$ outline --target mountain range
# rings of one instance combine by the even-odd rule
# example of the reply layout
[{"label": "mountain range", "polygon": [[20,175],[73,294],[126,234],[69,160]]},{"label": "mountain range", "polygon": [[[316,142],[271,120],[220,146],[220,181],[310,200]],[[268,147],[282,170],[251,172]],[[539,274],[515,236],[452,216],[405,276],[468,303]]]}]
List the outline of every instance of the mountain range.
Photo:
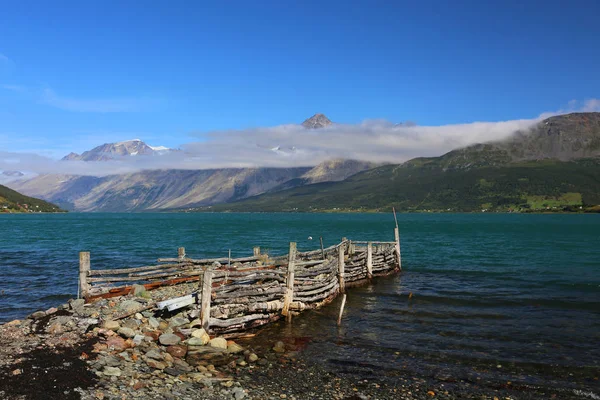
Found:
[{"label": "mountain range", "polygon": [[154,147],[148,145],[139,139],[130,140],[116,143],[109,143],[98,146],[88,151],[86,151],[80,155],[76,153],[72,152],[61,159],[65,161],[79,160],[83,161],[105,161],[117,159],[122,157],[142,155],[146,156],[151,155],[158,155],[173,151],[176,151],[163,146]]},{"label": "mountain range", "polygon": [[452,151],[438,157],[412,159],[402,164],[380,166],[356,174],[340,182],[327,182],[292,188],[275,193],[268,193],[241,201],[211,207],[210,211],[345,211],[388,210],[393,207],[402,211],[518,211],[599,209],[600,202],[600,113],[574,113],[545,119],[527,131],[518,131],[505,140],[474,145]]},{"label": "mountain range", "polygon": [[[392,208],[407,211],[445,210],[466,211],[493,210],[497,211],[541,209],[556,207],[579,207],[600,204],[600,113],[574,113],[545,119],[526,131],[517,131],[505,140],[474,145],[451,151],[439,157],[415,158],[402,164],[382,165],[356,160],[331,160],[312,167],[276,168],[231,168],[200,170],[151,170],[103,177],[68,175],[41,175],[31,179],[20,179],[10,182],[11,187],[28,195],[51,201],[67,209],[79,211],[134,211],[180,209],[227,211],[279,211],[382,210]],[[150,146],[138,139],[130,141],[105,144],[79,155],[72,153],[62,161],[103,161],[132,156],[156,156],[178,150]],[[333,124],[324,114],[316,114],[301,124],[307,129],[323,129]],[[285,151],[275,146],[274,152]]]},{"label": "mountain range", "polygon": [[[230,202],[264,193],[325,181],[340,181],[358,172],[374,167],[373,163],[354,160],[331,160],[312,167],[276,168],[230,168],[199,170],[146,170],[138,172],[100,177],[75,175],[43,174],[30,179],[15,180],[6,183],[12,188],[28,195],[51,201],[68,210],[88,212],[93,211],[137,211],[179,209]],[[105,161],[134,156],[139,157],[156,156],[180,150],[150,146],[138,139],[123,142],[103,144],[81,154],[71,153],[63,158],[62,162],[79,161]],[[306,129],[318,129],[331,125],[331,121],[322,114],[317,114],[301,123]],[[274,147],[273,152],[290,152],[296,150]]]}]

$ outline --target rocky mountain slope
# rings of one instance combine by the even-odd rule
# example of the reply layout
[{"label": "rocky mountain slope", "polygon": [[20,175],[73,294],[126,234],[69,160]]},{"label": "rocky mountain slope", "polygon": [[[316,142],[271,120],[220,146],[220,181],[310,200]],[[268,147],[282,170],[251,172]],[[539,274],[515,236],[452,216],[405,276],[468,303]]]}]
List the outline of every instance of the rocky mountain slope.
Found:
[{"label": "rocky mountain slope", "polygon": [[552,117],[540,122],[528,132],[517,132],[505,141],[475,145],[452,151],[440,157],[418,158],[399,165],[386,165],[356,174],[341,182],[310,185],[262,195],[235,203],[217,206],[215,210],[277,211],[294,210],[307,211],[396,209],[408,211],[475,211],[540,210],[600,206],[600,113],[576,113]]}]

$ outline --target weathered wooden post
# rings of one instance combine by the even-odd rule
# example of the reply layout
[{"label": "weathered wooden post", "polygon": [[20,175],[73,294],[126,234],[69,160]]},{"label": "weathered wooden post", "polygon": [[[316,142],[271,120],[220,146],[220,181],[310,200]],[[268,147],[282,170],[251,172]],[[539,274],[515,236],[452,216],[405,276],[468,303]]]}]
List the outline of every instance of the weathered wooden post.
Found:
[{"label": "weathered wooden post", "polygon": [[282,315],[287,316],[289,321],[291,315],[289,309],[290,305],[293,300],[294,276],[296,252],[297,252],[297,246],[296,242],[290,242],[288,258],[288,265],[286,283],[286,292],[282,311]]},{"label": "weathered wooden post", "polygon": [[395,235],[395,246],[397,257],[398,265],[400,270],[402,269],[401,258],[400,242],[399,229],[397,226],[394,231]]},{"label": "weathered wooden post", "polygon": [[371,279],[372,277],[373,262],[372,259],[373,253],[373,249],[372,242],[368,242],[367,247],[367,275],[368,279]]},{"label": "weathered wooden post", "polygon": [[80,298],[85,298],[89,295],[90,286],[88,282],[88,277],[91,266],[90,265],[90,252],[79,252],[79,290]]},{"label": "weathered wooden post", "polygon": [[321,253],[322,259],[325,259],[325,254],[324,250],[323,239],[321,235],[320,239]]},{"label": "weathered wooden post", "polygon": [[185,248],[183,247],[179,247],[178,250],[178,258],[181,262],[185,257],[186,255],[185,251]]},{"label": "weathered wooden post", "polygon": [[345,293],[345,283],[344,276],[345,262],[344,258],[345,246],[345,237],[338,247],[338,274],[340,291],[341,293]]},{"label": "weathered wooden post", "polygon": [[211,296],[212,294],[212,278],[213,272],[212,267],[208,267],[204,272],[203,277],[203,281],[201,297],[201,323],[203,328],[208,332],[210,321]]},{"label": "weathered wooden post", "polygon": [[253,254],[255,257],[259,257],[261,254],[261,248],[259,246],[255,246],[254,248],[253,246]]},{"label": "weathered wooden post", "polygon": [[348,254],[349,256],[353,256],[355,253],[355,244],[351,241],[349,241],[348,246]]}]

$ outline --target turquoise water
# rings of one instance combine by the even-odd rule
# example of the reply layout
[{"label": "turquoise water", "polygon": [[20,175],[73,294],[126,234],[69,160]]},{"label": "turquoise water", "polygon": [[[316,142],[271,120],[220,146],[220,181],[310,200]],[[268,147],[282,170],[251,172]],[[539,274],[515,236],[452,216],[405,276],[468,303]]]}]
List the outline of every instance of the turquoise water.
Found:
[{"label": "turquoise water", "polygon": [[[290,334],[315,338],[306,350],[306,356],[325,357],[331,366],[365,375],[410,369],[427,376],[452,375],[470,379],[480,377],[539,385],[579,387],[597,392],[600,361],[600,215],[399,214],[404,272],[400,276],[376,280],[372,285],[350,290],[342,330],[335,327],[335,306],[298,317],[292,331],[279,325],[268,328],[264,336]],[[326,246],[336,243],[344,236],[356,240],[393,240],[393,216],[378,214],[78,214],[48,215],[0,215],[0,322],[23,317],[32,311],[56,305],[74,296],[77,289],[78,251],[91,250],[92,268],[109,268],[146,265],[161,257],[175,257],[178,246],[184,246],[191,257],[226,256],[230,248],[233,256],[249,255],[256,244],[273,255],[286,253],[289,241],[297,241],[300,249],[317,249],[319,236],[323,237]],[[334,352],[329,348],[332,338],[337,344]]]}]

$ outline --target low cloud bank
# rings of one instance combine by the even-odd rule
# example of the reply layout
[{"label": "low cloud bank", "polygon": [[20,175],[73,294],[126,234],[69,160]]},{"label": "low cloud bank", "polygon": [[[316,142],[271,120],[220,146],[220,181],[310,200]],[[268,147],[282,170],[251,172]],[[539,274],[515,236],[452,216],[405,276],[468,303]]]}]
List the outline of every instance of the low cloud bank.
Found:
[{"label": "low cloud bank", "polygon": [[582,103],[569,103],[569,109],[556,113],[545,113],[538,118],[497,122],[478,122],[440,126],[424,126],[395,124],[384,120],[368,120],[356,125],[335,124],[325,128],[313,130],[306,129],[300,125],[284,125],[272,127],[211,132],[207,134],[192,134],[203,140],[182,145],[181,151],[151,156],[130,156],[104,162],[58,161],[35,154],[0,152],[0,170],[30,171],[41,174],[59,174],[101,176],[136,172],[141,170],[162,169],[193,169],[313,166],[324,161],[339,158],[354,159],[382,163],[400,163],[415,157],[426,156],[438,156],[453,149],[472,144],[505,139],[518,130],[525,131],[541,120],[551,115],[577,110],[594,111],[600,110],[600,100],[592,99]]}]

